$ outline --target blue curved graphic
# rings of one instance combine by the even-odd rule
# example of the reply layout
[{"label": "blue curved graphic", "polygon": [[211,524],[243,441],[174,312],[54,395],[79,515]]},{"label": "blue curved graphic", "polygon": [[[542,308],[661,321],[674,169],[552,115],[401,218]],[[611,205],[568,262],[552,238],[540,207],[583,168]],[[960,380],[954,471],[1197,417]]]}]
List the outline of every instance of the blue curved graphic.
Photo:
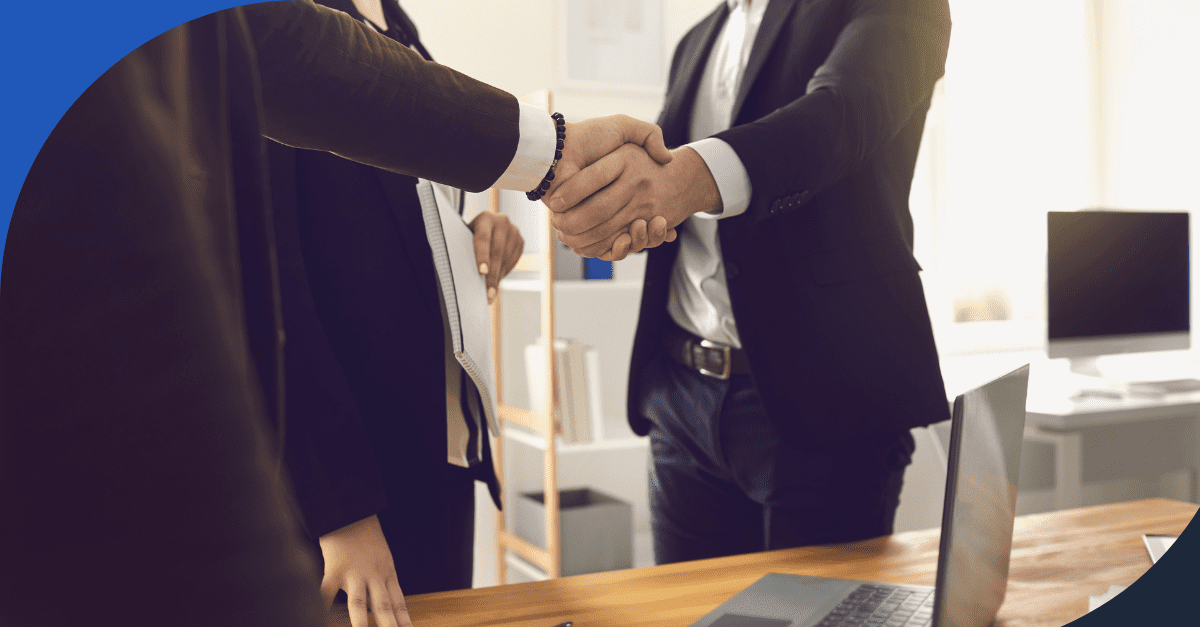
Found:
[{"label": "blue curved graphic", "polygon": [[107,1],[62,0],[53,3],[23,2],[6,3],[0,22],[0,57],[3,61],[3,96],[0,100],[0,116],[3,132],[0,138],[0,230],[0,257],[16,200],[25,177],[44,141],[67,109],[87,87],[107,69],[141,44],[178,25],[213,12],[246,3],[233,0],[119,0]]}]

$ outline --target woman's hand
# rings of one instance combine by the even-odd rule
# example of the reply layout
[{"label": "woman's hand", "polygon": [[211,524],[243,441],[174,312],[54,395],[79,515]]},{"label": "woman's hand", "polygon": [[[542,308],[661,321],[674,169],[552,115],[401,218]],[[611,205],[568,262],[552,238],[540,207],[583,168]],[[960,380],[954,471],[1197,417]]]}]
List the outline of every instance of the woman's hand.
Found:
[{"label": "woman's hand", "polygon": [[523,252],[524,241],[518,229],[505,215],[484,210],[469,225],[474,234],[474,246],[478,271],[485,276],[489,305],[493,302],[497,293],[499,281],[515,267]]},{"label": "woman's hand", "polygon": [[349,615],[352,627],[368,627],[368,606],[378,627],[413,627],[397,577],[392,557],[376,516],[373,515],[320,537],[319,541],[325,564],[321,592],[327,607],[331,607],[338,590],[344,590],[347,594]]}]

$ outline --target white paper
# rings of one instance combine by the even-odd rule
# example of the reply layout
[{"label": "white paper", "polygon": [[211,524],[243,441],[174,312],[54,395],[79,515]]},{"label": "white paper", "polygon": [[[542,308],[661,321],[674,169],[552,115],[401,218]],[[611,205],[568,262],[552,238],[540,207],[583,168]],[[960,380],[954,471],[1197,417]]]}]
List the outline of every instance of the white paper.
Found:
[{"label": "white paper", "polygon": [[1089,606],[1088,611],[1091,612],[1113,598],[1118,594],[1126,589],[1126,586],[1111,585],[1106,593],[1095,595],[1089,595]]},{"label": "white paper", "polygon": [[571,82],[630,85],[654,88],[663,86],[665,82],[663,43],[664,4],[662,0],[562,0],[564,44],[565,78]]},{"label": "white paper", "polygon": [[1177,536],[1149,534],[1143,534],[1144,543],[1151,559],[1152,563],[1156,563],[1161,557],[1173,544]]},{"label": "white paper", "polygon": [[421,202],[426,230],[445,303],[455,357],[474,382],[479,392],[489,429],[494,437],[499,435],[498,427],[490,313],[487,301],[485,280],[476,267],[472,232],[458,213],[459,190],[420,179],[417,184],[418,196]]}]

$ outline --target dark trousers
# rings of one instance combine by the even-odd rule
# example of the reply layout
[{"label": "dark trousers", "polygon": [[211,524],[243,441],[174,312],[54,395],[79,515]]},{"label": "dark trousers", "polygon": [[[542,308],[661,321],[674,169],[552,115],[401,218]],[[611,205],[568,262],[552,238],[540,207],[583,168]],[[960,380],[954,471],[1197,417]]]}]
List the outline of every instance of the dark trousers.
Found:
[{"label": "dark trousers", "polygon": [[[870,440],[817,449],[782,441],[748,375],[735,375],[727,381],[710,378],[661,356],[647,371],[646,393],[640,401],[642,412],[651,420],[650,509],[656,562],[660,564],[816,544],[848,542],[891,534],[905,469],[916,446],[909,431],[883,434]],[[821,416],[787,416],[782,419],[821,420]]]}]

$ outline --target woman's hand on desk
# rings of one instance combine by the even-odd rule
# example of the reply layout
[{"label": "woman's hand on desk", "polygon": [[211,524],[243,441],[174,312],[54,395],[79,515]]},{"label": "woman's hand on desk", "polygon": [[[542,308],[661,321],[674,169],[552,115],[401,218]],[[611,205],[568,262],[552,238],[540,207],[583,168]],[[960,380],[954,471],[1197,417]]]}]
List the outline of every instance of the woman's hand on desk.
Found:
[{"label": "woman's hand on desk", "polygon": [[331,607],[338,590],[344,590],[347,595],[349,616],[353,627],[368,627],[368,606],[378,627],[413,627],[397,577],[392,557],[376,516],[373,515],[320,537],[319,541],[325,564],[321,592],[327,607]]},{"label": "woman's hand on desk", "polygon": [[499,281],[511,271],[519,261],[523,251],[524,241],[518,229],[505,215],[484,211],[471,222],[470,227],[474,234],[474,244],[476,260],[480,273],[484,275],[489,305],[494,301],[498,288]]}]

